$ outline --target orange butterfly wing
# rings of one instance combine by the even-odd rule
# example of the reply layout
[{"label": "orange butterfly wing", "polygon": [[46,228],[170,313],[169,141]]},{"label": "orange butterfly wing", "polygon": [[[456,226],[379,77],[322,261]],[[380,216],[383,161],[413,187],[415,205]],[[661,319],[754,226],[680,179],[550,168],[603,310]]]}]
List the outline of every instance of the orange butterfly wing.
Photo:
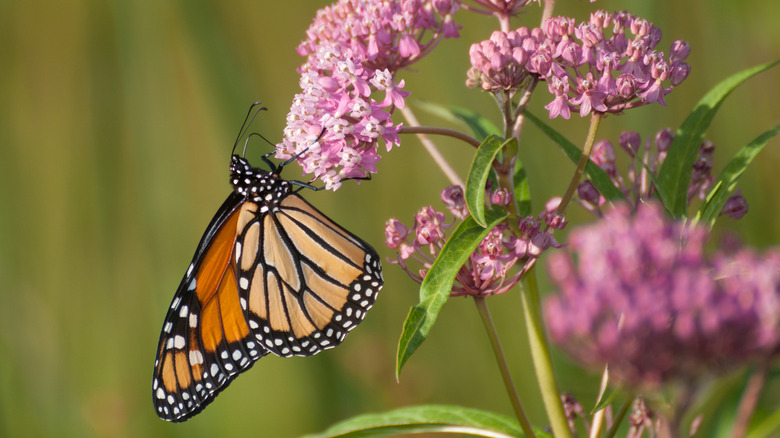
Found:
[{"label": "orange butterfly wing", "polygon": [[271,172],[253,168],[242,158],[233,156],[233,192],[221,206],[198,245],[195,256],[176,293],[165,320],[158,347],[153,382],[154,405],[158,415],[167,421],[184,421],[198,413],[239,374],[252,366],[257,360],[270,352],[280,356],[310,356],[341,343],[349,331],[358,325],[374,302],[383,282],[379,257],[370,245],[332,221],[292,190],[292,184],[278,177],[279,167]]},{"label": "orange butterfly wing", "polygon": [[204,235],[194,259],[175,295],[166,317],[158,347],[153,384],[153,398],[156,411],[161,418],[171,421],[183,421],[199,412],[241,372],[252,366],[256,360],[269,352],[253,340],[243,310],[239,304],[234,253],[241,199],[240,195],[232,194],[222,206]]}]

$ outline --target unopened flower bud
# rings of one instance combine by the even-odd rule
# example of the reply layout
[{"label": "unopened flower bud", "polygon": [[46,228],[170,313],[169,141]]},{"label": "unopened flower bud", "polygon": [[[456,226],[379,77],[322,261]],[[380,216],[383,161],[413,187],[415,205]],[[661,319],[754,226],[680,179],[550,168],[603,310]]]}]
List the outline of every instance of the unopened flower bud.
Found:
[{"label": "unopened flower bud", "polygon": [[663,152],[668,151],[670,145],[674,139],[674,135],[671,129],[667,128],[663,130],[658,132],[655,137],[655,145],[658,151]]},{"label": "unopened flower bud", "polygon": [[492,205],[497,205],[504,206],[509,204],[510,198],[509,191],[505,188],[500,188],[494,192],[491,196],[490,200]]},{"label": "unopened flower bud", "polygon": [[690,52],[690,45],[686,42],[682,40],[676,40],[671,47],[671,54],[674,60],[683,60],[687,58]]},{"label": "unopened flower bud", "polygon": [[579,184],[577,189],[578,195],[582,200],[590,204],[594,205],[598,205],[600,197],[600,194],[593,184],[588,180],[587,180],[580,184]]},{"label": "unopened flower bud", "polygon": [[726,215],[732,219],[737,220],[743,217],[748,211],[748,204],[745,198],[741,194],[738,189],[726,202],[720,214]]},{"label": "unopened flower bud", "polygon": [[687,78],[690,73],[691,68],[690,65],[684,62],[676,62],[672,67],[671,72],[669,76],[670,82],[674,87],[680,84]]},{"label": "unopened flower bud", "polygon": [[461,220],[465,218],[469,213],[466,205],[464,193],[462,187],[458,185],[453,185],[446,188],[441,192],[440,197],[450,212],[457,218]]},{"label": "unopened flower bud", "polygon": [[639,135],[636,131],[625,131],[620,134],[619,142],[620,146],[633,158],[635,156],[641,145],[641,139]]}]

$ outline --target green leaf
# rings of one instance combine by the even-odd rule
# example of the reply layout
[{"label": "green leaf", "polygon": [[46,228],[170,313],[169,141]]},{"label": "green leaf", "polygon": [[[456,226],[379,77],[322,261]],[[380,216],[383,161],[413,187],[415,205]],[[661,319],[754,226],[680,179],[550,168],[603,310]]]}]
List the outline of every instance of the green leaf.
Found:
[{"label": "green leaf", "polygon": [[616,397],[623,389],[619,387],[610,389],[609,394],[604,397],[603,396],[599,399],[597,403],[591,411],[591,416],[600,410],[605,408],[613,402]]},{"label": "green leaf", "polygon": [[[618,188],[614,186],[608,175],[589,159],[585,169],[585,173],[599,192],[610,202],[626,199]],[[574,164],[578,164],[582,153],[577,147],[558,132],[528,111],[524,111],[527,118],[540,128],[551,140],[557,144]]]},{"label": "green leaf", "polygon": [[780,432],[780,410],[777,410],[759,421],[755,421],[753,426],[747,435],[747,438],[764,438],[777,437]]},{"label": "green leaf", "polygon": [[685,216],[687,211],[687,195],[693,163],[697,158],[699,149],[706,131],[720,106],[728,95],[738,86],[753,76],[777,65],[780,60],[748,69],[728,77],[710,90],[699,102],[677,132],[666,157],[658,173],[658,187],[659,194],[666,208],[676,218],[681,218]]},{"label": "green leaf", "polygon": [[475,221],[481,226],[486,226],[484,215],[484,204],[485,188],[488,177],[492,172],[492,164],[496,157],[503,147],[511,142],[516,143],[516,139],[512,138],[502,143],[502,138],[495,136],[490,136],[483,141],[475,155],[470,168],[466,184],[465,197],[466,203],[469,210]]},{"label": "green leaf", "polygon": [[741,149],[725,167],[714,183],[705,201],[700,208],[696,218],[696,222],[702,222],[711,228],[719,215],[728,199],[733,192],[737,182],[744,171],[751,162],[769,141],[780,132],[780,124],[773,129],[765,132],[750,143]]},{"label": "green leaf", "polygon": [[405,321],[398,348],[397,357],[396,376],[399,377],[402,368],[406,362],[427,337],[441,309],[449,297],[456,274],[471,254],[491,229],[506,217],[506,213],[499,208],[486,212],[486,228],[477,224],[471,216],[467,217],[457,228],[444,245],[434,263],[422,282],[420,289],[420,302],[411,308]]},{"label": "green leaf", "polygon": [[495,124],[480,114],[467,109],[453,106],[444,106],[433,103],[419,101],[415,104],[425,111],[429,113],[451,122],[464,124],[470,128],[477,139],[482,140],[491,135],[501,136],[501,132]]},{"label": "green leaf", "polygon": [[519,215],[521,217],[530,216],[532,207],[531,202],[530,188],[527,178],[527,174],[523,165],[519,158],[516,158],[515,169],[513,176],[513,181],[515,197],[517,202]]},{"label": "green leaf", "polygon": [[501,415],[490,412],[456,406],[434,405],[422,405],[402,408],[386,412],[360,415],[336,424],[321,433],[309,436],[304,438],[322,438],[331,437],[350,438],[381,437],[402,434],[409,434],[429,432],[441,432],[458,433],[466,435],[501,438],[520,437],[524,436],[517,420]]}]

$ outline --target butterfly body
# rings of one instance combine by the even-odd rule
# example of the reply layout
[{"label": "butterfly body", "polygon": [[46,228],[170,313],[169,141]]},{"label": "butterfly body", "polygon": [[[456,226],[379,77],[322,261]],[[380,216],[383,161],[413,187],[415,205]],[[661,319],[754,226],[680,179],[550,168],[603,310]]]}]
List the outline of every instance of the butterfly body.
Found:
[{"label": "butterfly body", "polygon": [[279,356],[309,356],[339,344],[350,330],[361,322],[383,284],[379,257],[370,245],[326,217],[297,193],[293,182],[280,177],[281,166],[266,170],[253,167],[243,158],[233,154],[230,167],[233,191],[216,213],[199,244],[194,257],[175,295],[166,317],[158,346],[153,383],[153,400],[158,415],[168,421],[183,421],[198,413],[235,378],[269,352]]}]

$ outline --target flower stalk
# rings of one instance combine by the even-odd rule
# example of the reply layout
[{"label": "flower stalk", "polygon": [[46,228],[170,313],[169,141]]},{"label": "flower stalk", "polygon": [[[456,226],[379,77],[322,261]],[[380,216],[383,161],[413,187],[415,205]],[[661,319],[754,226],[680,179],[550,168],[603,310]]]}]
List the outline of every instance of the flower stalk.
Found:
[{"label": "flower stalk", "polygon": [[526,437],[536,437],[523,408],[509,369],[501,344],[484,297],[474,296],[474,301],[486,330],[489,339],[501,374],[504,385],[516,416]]},{"label": "flower stalk", "polygon": [[590,159],[591,154],[600,122],[603,117],[602,113],[594,112],[591,117],[589,128],[588,132],[580,159],[572,177],[569,185],[558,207],[557,214],[563,217],[573,196],[576,191],[586,166]]},{"label": "flower stalk", "polygon": [[632,406],[634,398],[632,395],[629,395],[616,413],[611,426],[606,433],[605,438],[614,438],[620,425],[625,417],[630,407]]},{"label": "flower stalk", "polygon": [[525,275],[526,289],[521,293],[522,303],[531,354],[543,401],[553,433],[556,438],[571,438],[572,434],[569,428],[565,412],[561,401],[560,392],[554,375],[549,347],[545,332],[541,309],[537,278],[535,274],[535,269],[531,268]]},{"label": "flower stalk", "polygon": [[425,134],[446,136],[461,140],[474,147],[477,148],[482,144],[476,139],[462,132],[453,129],[433,126],[403,126],[399,132],[399,134]]}]

